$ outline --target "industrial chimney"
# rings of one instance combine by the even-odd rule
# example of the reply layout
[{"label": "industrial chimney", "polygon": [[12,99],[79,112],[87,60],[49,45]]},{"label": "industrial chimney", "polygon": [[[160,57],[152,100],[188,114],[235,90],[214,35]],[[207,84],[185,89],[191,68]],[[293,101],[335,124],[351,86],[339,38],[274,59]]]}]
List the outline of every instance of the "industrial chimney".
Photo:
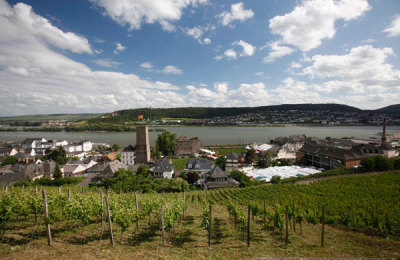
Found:
[{"label": "industrial chimney", "polygon": [[383,130],[381,139],[381,143],[382,145],[386,144],[386,128],[387,118],[384,118]]}]

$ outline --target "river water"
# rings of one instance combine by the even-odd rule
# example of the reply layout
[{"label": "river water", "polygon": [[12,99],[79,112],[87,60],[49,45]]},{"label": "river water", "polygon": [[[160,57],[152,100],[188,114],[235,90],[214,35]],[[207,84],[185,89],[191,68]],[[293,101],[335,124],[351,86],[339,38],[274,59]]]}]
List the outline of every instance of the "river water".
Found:
[{"label": "river water", "polygon": [[[376,134],[383,129],[377,126],[349,127],[303,127],[299,126],[285,127],[185,127],[179,126],[175,127],[161,127],[180,136],[195,137],[200,137],[202,145],[215,145],[238,144],[251,143],[255,142],[259,143],[268,142],[272,139],[280,136],[299,135],[303,134],[316,137],[324,138],[328,136],[337,138],[346,137],[368,138],[372,137],[381,138]],[[122,146],[136,143],[136,134],[133,132],[0,132],[0,142],[11,140],[17,141],[21,141],[27,138],[35,138],[42,137],[47,139],[51,139],[73,141],[77,141],[84,139],[99,143],[118,144]],[[160,132],[149,132],[150,142],[153,147],[155,140]],[[388,134],[400,130],[400,126],[392,126],[387,129]]]}]

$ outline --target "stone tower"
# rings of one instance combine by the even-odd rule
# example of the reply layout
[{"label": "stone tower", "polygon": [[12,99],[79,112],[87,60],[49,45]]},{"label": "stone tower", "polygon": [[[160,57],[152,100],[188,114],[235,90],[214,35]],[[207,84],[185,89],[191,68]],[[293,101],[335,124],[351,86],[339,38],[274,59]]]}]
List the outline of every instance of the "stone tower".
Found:
[{"label": "stone tower", "polygon": [[136,160],[138,164],[148,163],[150,160],[150,147],[149,142],[148,127],[147,125],[145,126],[137,126],[136,129]]}]

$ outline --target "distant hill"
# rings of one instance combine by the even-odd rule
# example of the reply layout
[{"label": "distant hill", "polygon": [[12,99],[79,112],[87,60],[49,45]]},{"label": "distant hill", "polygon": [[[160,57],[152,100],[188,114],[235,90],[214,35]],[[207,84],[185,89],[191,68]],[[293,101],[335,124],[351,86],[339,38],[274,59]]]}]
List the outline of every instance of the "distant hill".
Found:
[{"label": "distant hill", "polygon": [[400,104],[396,104],[398,105],[392,105],[379,109],[378,110],[378,111],[386,113],[400,113]]},{"label": "distant hill", "polygon": [[91,114],[85,113],[87,114],[58,114],[36,115],[25,115],[21,116],[5,117],[0,117],[0,122],[8,122],[12,121],[16,122],[21,121],[28,122],[26,121],[42,122],[50,120],[60,120],[75,121],[86,120],[84,119],[94,118],[99,116],[102,114]]},{"label": "distant hill", "polygon": [[101,117],[90,119],[91,122],[116,122],[134,120],[140,115],[142,115],[146,118],[156,119],[165,118],[186,118],[199,119],[216,117],[233,116],[248,113],[262,113],[270,111],[278,111],[299,110],[303,111],[308,110],[320,110],[356,112],[361,111],[360,109],[346,105],[336,104],[285,104],[281,105],[268,106],[254,107],[225,107],[221,108],[205,107],[192,107],[170,108],[145,108],[122,110],[114,112],[115,113],[106,114]]}]

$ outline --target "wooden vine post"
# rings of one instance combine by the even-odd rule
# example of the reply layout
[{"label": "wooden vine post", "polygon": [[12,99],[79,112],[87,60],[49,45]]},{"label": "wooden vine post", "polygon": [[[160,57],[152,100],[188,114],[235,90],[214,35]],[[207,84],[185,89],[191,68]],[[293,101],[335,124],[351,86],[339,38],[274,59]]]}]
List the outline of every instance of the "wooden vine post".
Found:
[{"label": "wooden vine post", "polygon": [[49,246],[51,246],[52,237],[51,236],[51,231],[49,221],[48,206],[47,201],[47,197],[46,192],[44,189],[42,192],[43,202],[44,214],[46,226],[46,231],[48,243]]},{"label": "wooden vine post", "polygon": [[23,193],[24,191],[24,189],[25,185],[23,183],[21,190]]},{"label": "wooden vine post", "polygon": [[250,205],[248,205],[248,221],[247,225],[248,223],[247,228],[247,245],[249,248],[250,244],[250,223],[251,219],[250,212],[251,208],[250,210]]},{"label": "wooden vine post", "polygon": [[59,193],[63,192],[62,191],[62,186],[59,186],[58,189]]},{"label": "wooden vine post", "polygon": [[110,236],[110,240],[113,248],[114,248],[114,241],[112,228],[111,215],[111,214],[109,206],[108,193],[106,196],[106,201],[107,217],[109,225]]},{"label": "wooden vine post", "polygon": [[36,184],[35,186],[35,194],[39,193],[38,192],[38,189]]},{"label": "wooden vine post", "polygon": [[[135,191],[135,195],[136,209],[136,214],[140,213],[139,212],[139,210],[138,199],[137,194]],[[137,218],[136,223],[136,227],[138,231],[139,228],[139,219]]]},{"label": "wooden vine post", "polygon": [[263,217],[264,226],[266,223],[266,202],[264,198],[264,203],[263,204],[264,208],[263,215],[264,219]]},{"label": "wooden vine post", "polygon": [[286,225],[285,238],[285,244],[287,247],[288,243],[288,223],[289,225],[288,220],[288,206],[286,206],[286,218],[285,216],[286,221]]},{"label": "wooden vine post", "polygon": [[72,188],[68,187],[68,200],[71,201],[71,189]]},{"label": "wooden vine post", "polygon": [[165,244],[165,237],[164,222],[164,211],[163,204],[161,204],[161,221],[162,237],[162,241],[164,247]]},{"label": "wooden vine post", "polygon": [[325,231],[325,214],[324,205],[322,205],[322,216],[321,223],[322,221],[321,237],[321,246],[324,247],[324,237],[325,233],[324,235]]},{"label": "wooden vine post", "polygon": [[100,188],[99,192],[101,204],[101,226],[103,229],[103,217],[104,219],[103,210],[104,206],[103,197],[103,192]]},{"label": "wooden vine post", "polygon": [[[185,202],[186,201],[185,198],[185,191],[183,191],[183,201]],[[183,210],[183,219],[185,219],[185,207]]]},{"label": "wooden vine post", "polygon": [[210,203],[209,208],[209,222],[208,237],[208,245],[210,248],[211,244],[211,240],[212,224],[212,207]]}]

